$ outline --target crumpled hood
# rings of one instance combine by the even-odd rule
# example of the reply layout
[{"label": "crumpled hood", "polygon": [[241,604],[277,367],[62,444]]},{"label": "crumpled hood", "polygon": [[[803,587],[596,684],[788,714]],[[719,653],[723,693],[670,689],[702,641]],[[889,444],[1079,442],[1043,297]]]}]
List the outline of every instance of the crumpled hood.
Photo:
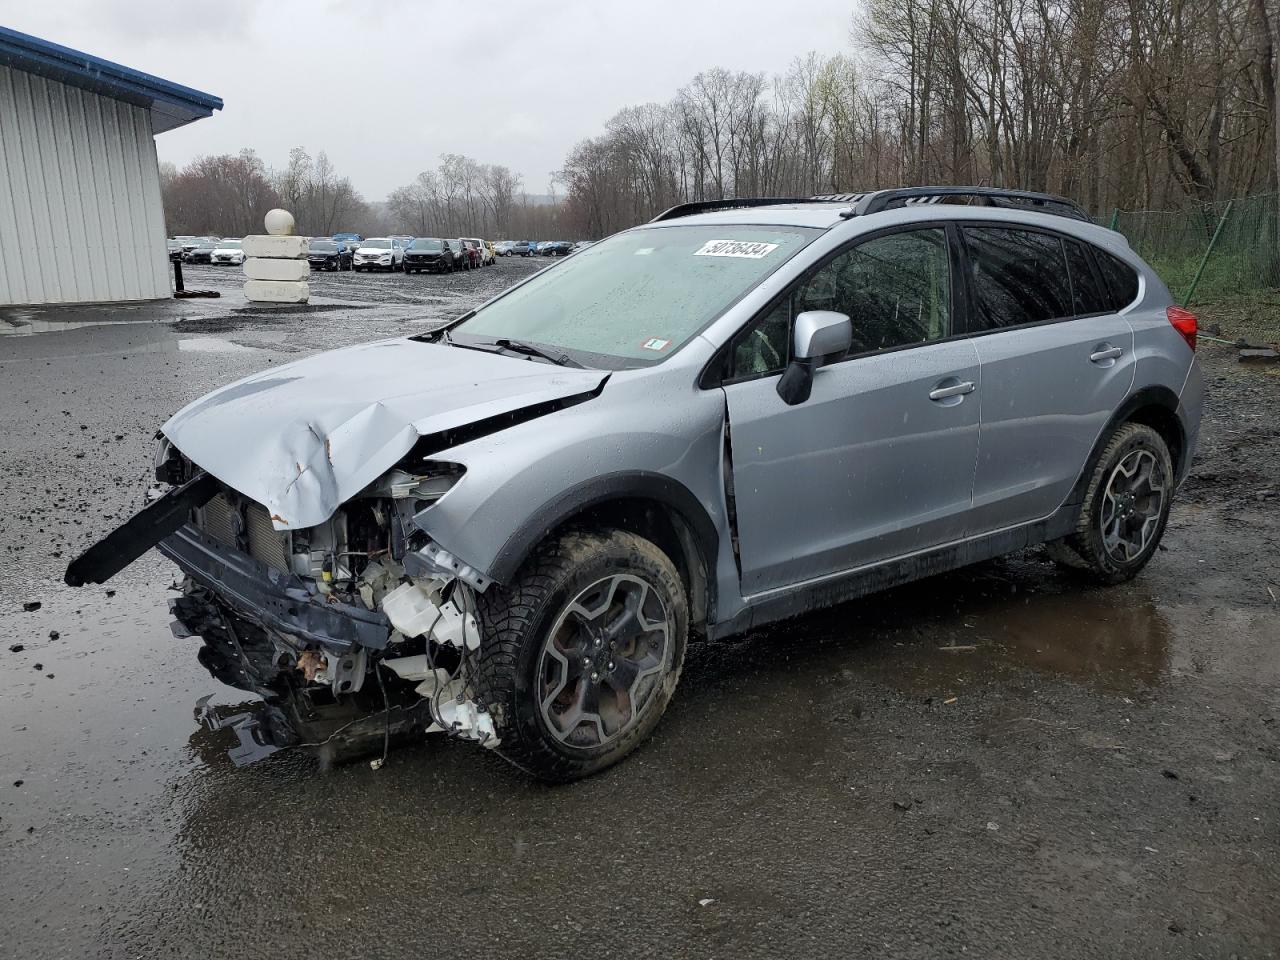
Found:
[{"label": "crumpled hood", "polygon": [[237,491],[266,506],[277,529],[307,528],[323,522],[342,504],[402,459],[419,437],[552,400],[593,392],[608,375],[606,371],[573,369],[481,351],[396,339],[327,352],[262,372],[219,389],[185,406],[164,424],[161,431],[191,461]]}]

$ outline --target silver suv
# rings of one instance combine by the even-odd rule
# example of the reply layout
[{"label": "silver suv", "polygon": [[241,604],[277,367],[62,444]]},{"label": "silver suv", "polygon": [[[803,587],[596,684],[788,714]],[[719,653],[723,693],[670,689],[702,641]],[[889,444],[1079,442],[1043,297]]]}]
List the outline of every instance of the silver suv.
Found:
[{"label": "silver suv", "polygon": [[183,408],[163,426],[156,476],[171,489],[68,568],[68,583],[102,582],[154,543],[185,573],[183,596],[172,603],[178,634],[202,636],[201,660],[219,680],[263,694],[273,711],[253,742],[317,744],[440,730],[480,742],[537,777],[570,781],[615,763],[651,733],[676,689],[689,636],[718,638],[1041,542],[1059,562],[1109,584],[1131,579],[1154,554],[1197,440],[1203,384],[1195,356],[1196,323],[1118,234],[1094,225],[1074,203],[1045,195],[967,188],[920,188],[797,200],[740,200],[683,205],[537,273],[439,331],[312,356],[225,387]]}]

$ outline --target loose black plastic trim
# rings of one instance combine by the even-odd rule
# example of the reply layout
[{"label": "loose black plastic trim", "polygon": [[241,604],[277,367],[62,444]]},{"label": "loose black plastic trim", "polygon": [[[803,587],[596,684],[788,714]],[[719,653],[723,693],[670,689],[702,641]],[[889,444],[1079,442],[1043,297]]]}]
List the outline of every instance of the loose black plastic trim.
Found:
[{"label": "loose black plastic trim", "polygon": [[219,489],[219,483],[210,474],[202,473],[186,483],[167,492],[72,561],[63,576],[69,586],[82,586],[88,583],[104,583],[121,570],[188,521],[191,510],[201,507],[216,495]]}]

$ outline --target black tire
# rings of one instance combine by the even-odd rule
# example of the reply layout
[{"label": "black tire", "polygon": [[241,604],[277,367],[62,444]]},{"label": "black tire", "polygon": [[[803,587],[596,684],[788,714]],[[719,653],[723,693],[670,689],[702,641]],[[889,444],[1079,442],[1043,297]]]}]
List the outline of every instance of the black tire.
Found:
[{"label": "black tire", "polygon": [[[684,585],[671,560],[651,542],[627,531],[571,531],[541,545],[507,587],[493,586],[479,598],[483,641],[478,655],[476,693],[491,713],[500,742],[495,750],[507,760],[536,777],[551,782],[567,782],[593,774],[621,760],[653,732],[677,686],[683,664],[688,626],[688,608]],[[608,631],[583,627],[581,618],[570,619],[569,607],[593,602],[592,597],[600,601],[600,619],[619,629],[630,622],[637,631],[630,640],[610,638]],[[579,697],[584,687],[594,692],[595,712],[587,712],[567,731],[554,729],[552,717],[571,716],[572,705],[559,714],[553,696]],[[578,666],[593,662],[557,645],[551,656],[565,664],[560,668],[547,659],[552,629],[557,628],[582,644],[578,651],[598,658],[595,667]],[[635,678],[625,696],[612,683],[633,669]],[[564,671],[557,691],[547,692],[548,668]],[[617,614],[635,609],[628,598],[635,595],[644,618]],[[606,735],[605,715],[619,726]],[[628,719],[614,712],[625,702]],[[570,669],[580,671],[571,684]],[[614,659],[623,669],[613,673]]]},{"label": "black tire", "polygon": [[[1105,444],[1090,475],[1074,531],[1064,539],[1045,544],[1048,555],[1061,566],[1105,585],[1127,582],[1140,572],[1157,550],[1169,517],[1174,487],[1174,469],[1168,446],[1158,432],[1144,424],[1128,423],[1118,427]],[[1145,486],[1159,485],[1160,494],[1131,494],[1122,488],[1128,483],[1142,484],[1128,479],[1125,469],[1133,468],[1137,479],[1148,463],[1152,480]],[[1133,543],[1129,537],[1140,537],[1140,543]]]}]

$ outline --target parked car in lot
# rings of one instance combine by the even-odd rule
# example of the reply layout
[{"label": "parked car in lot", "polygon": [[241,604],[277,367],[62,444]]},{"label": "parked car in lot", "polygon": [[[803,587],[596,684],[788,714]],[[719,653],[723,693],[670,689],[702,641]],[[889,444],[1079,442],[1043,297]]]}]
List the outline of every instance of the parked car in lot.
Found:
[{"label": "parked car in lot", "polygon": [[651,734],[677,688],[689,636],[719,639],[890,586],[1042,543],[1064,567],[1107,585],[1134,578],[1158,549],[1176,489],[1187,475],[1200,428],[1203,382],[1195,356],[1197,323],[1123,239],[1062,198],[994,189],[935,187],[795,200],[686,203],[524,281],[437,331],[310,356],[263,372],[187,405],[162,426],[155,464],[166,493],[67,568],[68,583],[103,582],[154,544],[184,572],[182,596],[170,602],[180,630],[204,636],[199,661],[221,680],[268,698],[279,722],[240,732],[291,743],[288,717],[305,716],[309,743],[365,714],[375,749],[410,716],[491,748],[522,769],[554,782],[583,777],[617,762]]},{"label": "parked car in lot", "polygon": [[494,246],[495,255],[501,257],[510,256],[516,244],[512,241],[505,240],[497,242]]},{"label": "parked car in lot", "polygon": [[459,242],[461,245],[466,265],[465,269],[475,269],[481,267],[479,252],[474,242],[464,238],[460,238]]},{"label": "parked car in lot", "polygon": [[565,256],[573,251],[573,244],[566,241],[550,241],[546,243],[545,248],[541,251],[543,255],[550,256]]},{"label": "parked car in lot", "polygon": [[335,233],[329,238],[335,241],[344,243],[354,253],[355,248],[365,239],[360,235],[355,233],[343,232],[345,233]]},{"label": "parked car in lot", "polygon": [[210,255],[210,263],[217,265],[242,265],[246,257],[242,249],[242,241],[238,239],[224,239],[216,243]]},{"label": "parked car in lot", "polygon": [[213,252],[218,246],[220,241],[209,239],[197,241],[188,248],[184,249],[183,258],[184,262],[195,264],[207,264],[211,263]]},{"label": "parked car in lot", "polygon": [[387,236],[386,238],[371,238],[360,242],[356,248],[353,260],[353,265],[356,272],[381,269],[390,272],[401,268],[403,260],[404,251],[399,241]]},{"label": "parked car in lot", "polygon": [[453,256],[453,270],[470,270],[470,257],[462,240],[458,238],[449,238],[446,242]]},{"label": "parked car in lot", "polygon": [[467,238],[469,243],[473,246],[477,253],[478,266],[487,266],[496,261],[489,246],[483,239],[477,238]]},{"label": "parked car in lot", "polygon": [[522,257],[528,257],[533,253],[535,245],[535,241],[522,240],[513,242],[511,252],[514,255],[518,255]]},{"label": "parked car in lot", "polygon": [[337,272],[351,269],[353,264],[353,254],[345,243],[331,239],[315,238],[310,241],[308,251],[308,260],[312,270],[325,270]]},{"label": "parked car in lot", "polygon": [[184,259],[186,254],[203,244],[210,244],[215,243],[220,238],[212,237],[187,237],[182,239],[182,248]]},{"label": "parked car in lot", "polygon": [[415,238],[404,253],[404,269],[406,273],[429,272],[452,272],[455,268],[456,240],[433,238]]}]

